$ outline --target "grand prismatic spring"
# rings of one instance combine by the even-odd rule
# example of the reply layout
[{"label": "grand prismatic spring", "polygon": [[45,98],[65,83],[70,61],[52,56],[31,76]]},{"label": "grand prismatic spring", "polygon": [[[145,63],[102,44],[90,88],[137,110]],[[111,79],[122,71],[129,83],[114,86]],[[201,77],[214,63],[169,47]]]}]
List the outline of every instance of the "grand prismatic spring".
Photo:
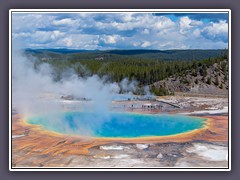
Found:
[{"label": "grand prismatic spring", "polygon": [[110,138],[133,138],[155,136],[162,136],[173,135],[190,131],[204,127],[205,122],[205,118],[199,118],[187,116],[171,115],[154,115],[148,114],[126,113],[111,113],[101,116],[97,113],[83,112],[67,112],[67,113],[47,115],[29,118],[27,123],[33,124],[40,125],[46,130],[52,131],[63,134],[71,134],[83,136],[88,136]]}]

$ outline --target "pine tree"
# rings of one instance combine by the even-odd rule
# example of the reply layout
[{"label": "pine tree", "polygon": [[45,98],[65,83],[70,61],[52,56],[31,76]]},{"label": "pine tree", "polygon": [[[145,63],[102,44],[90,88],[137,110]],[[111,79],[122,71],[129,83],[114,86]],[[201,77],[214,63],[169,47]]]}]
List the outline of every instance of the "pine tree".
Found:
[{"label": "pine tree", "polygon": [[207,81],[206,83],[210,85],[211,83],[211,78],[209,77],[208,76]]}]

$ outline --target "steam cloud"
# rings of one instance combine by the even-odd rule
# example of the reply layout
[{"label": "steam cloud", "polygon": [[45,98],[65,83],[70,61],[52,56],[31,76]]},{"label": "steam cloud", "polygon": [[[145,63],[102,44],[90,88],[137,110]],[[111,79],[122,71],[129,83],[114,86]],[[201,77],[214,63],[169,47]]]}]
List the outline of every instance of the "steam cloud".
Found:
[{"label": "steam cloud", "polygon": [[[128,79],[124,79],[119,83],[113,82],[109,82],[105,76],[101,78],[97,75],[82,77],[76,75],[73,70],[68,70],[61,74],[65,74],[60,81],[54,81],[53,74],[54,74],[53,70],[49,64],[45,63],[34,69],[34,56],[30,59],[23,55],[23,52],[17,50],[13,50],[12,57],[12,96],[13,108],[25,118],[38,115],[52,113],[56,114],[63,111],[63,105],[61,96],[71,95],[77,98],[83,98],[88,101],[81,105],[78,110],[86,112],[93,112],[93,118],[88,120],[92,121],[100,126],[103,120],[108,120],[110,112],[109,107],[112,101],[112,97],[117,95],[121,92],[122,93],[131,94],[136,91],[138,83],[137,81],[129,81]],[[54,119],[60,118],[59,116],[55,115],[51,117],[50,122],[59,127],[59,124]],[[64,131],[71,133],[73,131],[70,127],[65,127]],[[90,129],[80,130],[85,134],[91,134],[90,130]],[[148,88],[144,88],[145,94],[150,94]]]}]

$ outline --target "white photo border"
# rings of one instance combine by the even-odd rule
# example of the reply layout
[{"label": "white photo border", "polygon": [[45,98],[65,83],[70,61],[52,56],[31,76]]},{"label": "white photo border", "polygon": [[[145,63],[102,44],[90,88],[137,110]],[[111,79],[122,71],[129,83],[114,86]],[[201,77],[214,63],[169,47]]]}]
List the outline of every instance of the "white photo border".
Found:
[{"label": "white photo border", "polygon": [[[10,9],[9,12],[9,171],[231,171],[231,9]],[[128,12],[151,13],[211,13],[228,13],[228,37],[229,67],[229,72],[228,107],[228,167],[183,167],[184,168],[178,167],[150,167],[146,168],[142,167],[133,167],[135,168],[127,167],[121,168],[115,167],[117,168],[109,167],[104,168],[88,167],[84,168],[84,167],[78,168],[80,167],[12,167],[12,13],[130,13]]]}]

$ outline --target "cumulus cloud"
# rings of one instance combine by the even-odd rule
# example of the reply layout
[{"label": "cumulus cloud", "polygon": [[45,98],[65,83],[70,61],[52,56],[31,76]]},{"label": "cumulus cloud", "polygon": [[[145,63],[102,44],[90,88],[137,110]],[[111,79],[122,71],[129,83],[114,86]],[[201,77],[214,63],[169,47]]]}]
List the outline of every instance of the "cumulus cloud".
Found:
[{"label": "cumulus cloud", "polygon": [[153,23],[153,28],[160,29],[167,29],[172,28],[176,25],[175,24],[170,18],[159,16],[161,17],[153,18],[154,21],[156,21],[154,25]]},{"label": "cumulus cloud", "polygon": [[79,34],[69,34],[71,35],[66,35],[66,37],[62,39],[59,39],[56,43],[57,47],[65,47],[63,46],[70,48],[89,49],[94,49],[98,47],[97,45],[98,43],[99,36],[97,35]]},{"label": "cumulus cloud", "polygon": [[35,41],[39,42],[40,43],[44,43],[53,41],[58,39],[62,37],[64,37],[65,33],[58,31],[38,31],[34,32],[31,36],[31,38]]},{"label": "cumulus cloud", "polygon": [[201,33],[205,38],[215,41],[220,41],[227,42],[228,40],[228,23],[225,21],[221,21],[217,23],[209,23],[211,24],[203,28],[202,32]]},{"label": "cumulus cloud", "polygon": [[51,38],[53,40],[55,40],[61,37],[65,36],[65,33],[58,31],[52,31]]},{"label": "cumulus cloud", "polygon": [[203,22],[195,20],[190,19],[188,16],[184,16],[186,17],[181,17],[180,20],[179,25],[180,23],[180,33],[184,34],[190,32],[188,31],[196,26],[200,26],[204,23]]},{"label": "cumulus cloud", "polygon": [[69,18],[64,18],[66,19],[57,20],[53,21],[53,25],[76,25],[77,21],[75,20],[73,20]]},{"label": "cumulus cloud", "polygon": [[[181,13],[176,16],[178,18],[171,18],[168,14],[136,13],[61,13],[51,13],[47,14],[35,13],[14,13],[12,17],[12,38],[22,42],[23,47],[28,48],[33,48],[37,47],[46,48],[75,48],[98,49],[109,49],[113,48],[128,49],[140,48],[157,49],[176,49],[184,47],[197,48],[195,41],[197,41],[193,37],[202,42],[208,42],[200,49],[207,49],[212,48],[213,41],[217,47],[226,48],[228,45],[228,21],[219,19],[217,22],[217,15],[211,14],[206,14],[202,15],[199,13],[192,15],[189,13]],[[209,17],[214,17],[214,21],[212,21]]]},{"label": "cumulus cloud", "polygon": [[115,44],[116,42],[116,36],[112,35],[114,36],[108,36],[104,35],[101,39],[104,43],[109,44]]},{"label": "cumulus cloud", "polygon": [[65,38],[61,41],[63,41],[63,44],[64,42],[67,47],[71,47],[73,44],[73,42],[71,38]]},{"label": "cumulus cloud", "polygon": [[148,41],[146,41],[142,43],[141,47],[145,47],[144,48],[151,46],[151,43]]},{"label": "cumulus cloud", "polygon": [[128,22],[133,20],[133,14],[135,13],[126,13],[121,15],[122,19],[124,22]]}]

